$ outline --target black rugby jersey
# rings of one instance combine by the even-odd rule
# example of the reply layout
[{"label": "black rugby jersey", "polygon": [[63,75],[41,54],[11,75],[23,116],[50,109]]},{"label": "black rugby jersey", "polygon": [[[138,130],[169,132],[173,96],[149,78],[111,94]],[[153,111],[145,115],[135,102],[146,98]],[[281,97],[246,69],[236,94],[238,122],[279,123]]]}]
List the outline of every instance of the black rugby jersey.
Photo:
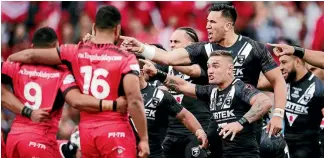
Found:
[{"label": "black rugby jersey", "polygon": [[212,51],[219,50],[224,50],[231,51],[234,59],[234,76],[240,79],[244,82],[252,85],[256,87],[259,77],[261,71],[264,73],[273,69],[277,67],[276,63],[267,49],[265,45],[259,42],[253,40],[240,34],[237,40],[231,47],[223,47],[215,43],[201,42],[190,45],[184,48],[188,51],[192,64],[199,64],[203,70],[207,71],[207,62],[210,55]]},{"label": "black rugby jersey", "polygon": [[323,117],[321,110],[324,106],[324,83],[310,72],[308,72],[303,78],[296,82],[287,83],[287,102],[285,112],[285,138],[288,144],[291,143],[299,144],[311,142],[318,142],[319,140],[320,124]]},{"label": "black rugby jersey", "polygon": [[[210,85],[200,86],[202,85],[196,85],[196,94],[199,99],[209,102],[209,107],[211,112],[213,116],[210,122],[209,128],[207,133],[209,137],[217,137],[220,131],[219,127],[225,124],[237,121],[242,117],[249,111],[251,107],[250,102],[251,98],[261,92],[249,84],[246,84],[240,80],[236,79],[228,87],[221,91],[216,88],[216,86]],[[230,141],[230,135],[226,139],[222,139],[223,156],[227,157],[246,156],[257,156],[259,152],[258,144],[256,138],[256,124],[255,122],[243,128],[241,132],[236,135],[233,141]]]},{"label": "black rugby jersey", "polygon": [[150,157],[159,155],[163,153],[162,149],[161,144],[165,136],[168,122],[168,116],[175,117],[179,113],[180,113],[183,107],[177,103],[170,93],[166,91],[158,89],[157,87],[153,86],[148,83],[147,87],[141,90],[142,96],[144,100],[146,118],[147,118],[148,131],[149,141],[150,153]]}]

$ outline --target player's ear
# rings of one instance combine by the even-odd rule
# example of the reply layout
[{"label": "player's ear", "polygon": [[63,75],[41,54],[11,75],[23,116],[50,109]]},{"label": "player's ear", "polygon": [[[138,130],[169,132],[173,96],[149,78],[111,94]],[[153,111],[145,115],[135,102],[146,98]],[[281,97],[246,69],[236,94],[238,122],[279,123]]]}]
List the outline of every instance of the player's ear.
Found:
[{"label": "player's ear", "polygon": [[225,29],[227,31],[229,31],[230,30],[232,26],[232,22],[226,22],[224,30]]},{"label": "player's ear", "polygon": [[228,71],[229,75],[235,74],[233,73],[234,67],[233,63],[232,65],[231,63],[229,66],[229,73]]},{"label": "player's ear", "polygon": [[119,23],[116,27],[115,32],[115,34],[118,38],[120,36],[121,32],[121,25]]}]

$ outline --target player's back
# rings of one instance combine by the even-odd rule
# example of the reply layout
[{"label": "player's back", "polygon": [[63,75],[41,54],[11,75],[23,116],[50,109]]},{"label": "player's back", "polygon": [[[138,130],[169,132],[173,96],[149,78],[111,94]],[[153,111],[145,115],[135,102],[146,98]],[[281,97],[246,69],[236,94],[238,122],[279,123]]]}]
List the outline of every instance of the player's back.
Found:
[{"label": "player's back", "polygon": [[42,132],[46,133],[50,132],[52,133],[56,133],[58,129],[58,123],[60,119],[62,111],[62,107],[64,104],[64,96],[63,98],[64,89],[61,88],[65,86],[75,82],[73,76],[63,69],[40,65],[24,65],[19,63],[7,62],[2,63],[2,72],[3,80],[6,80],[12,83],[14,93],[21,102],[26,106],[34,110],[40,109],[44,109],[50,113],[51,119],[45,122],[37,123],[32,122],[29,118],[24,117],[20,115],[16,115],[16,117],[14,121],[11,130],[12,135],[16,133],[35,132],[41,134]]},{"label": "player's back", "polygon": [[[95,44],[90,42],[88,43],[81,43],[78,45],[66,45],[61,47],[60,52],[61,60],[66,60],[68,67],[72,70],[75,77],[78,85],[81,90],[84,94],[88,94],[93,96],[98,99],[116,100],[119,96],[124,95],[123,84],[123,76],[130,71],[135,70],[139,71],[138,64],[134,55],[125,52],[121,50],[116,46],[112,44]],[[99,126],[101,124],[105,124],[109,121],[128,121],[128,114],[124,114],[111,111],[106,112],[94,113],[81,112],[81,123],[86,122],[94,123]]]}]

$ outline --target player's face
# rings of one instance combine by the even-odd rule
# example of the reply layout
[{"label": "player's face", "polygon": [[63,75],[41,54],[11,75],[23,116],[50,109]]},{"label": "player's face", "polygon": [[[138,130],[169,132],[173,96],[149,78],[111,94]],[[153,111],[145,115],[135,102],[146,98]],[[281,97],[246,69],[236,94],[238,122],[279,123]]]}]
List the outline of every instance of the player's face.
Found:
[{"label": "player's face", "polygon": [[207,19],[207,23],[206,27],[208,35],[209,42],[215,42],[217,43],[224,39],[225,33],[225,26],[227,22],[227,20],[221,15],[221,11],[211,11],[208,16]]},{"label": "player's face", "polygon": [[312,72],[312,73],[323,81],[324,81],[324,69],[321,69],[313,66],[309,64],[306,65],[306,66],[308,70]]},{"label": "player's face", "polygon": [[184,30],[175,30],[171,36],[170,38],[170,42],[171,50],[179,48],[183,48],[191,44],[193,42],[191,41],[190,41],[188,36]]},{"label": "player's face", "polygon": [[295,60],[296,59],[290,56],[284,55],[279,58],[280,63],[280,67],[282,74],[287,83],[291,82],[295,79],[296,75]]},{"label": "player's face", "polygon": [[213,56],[211,57],[210,57],[207,64],[208,70],[207,69],[208,74],[209,84],[213,84],[218,85],[223,83],[227,80],[230,79],[230,75],[234,73],[232,71],[231,73],[230,63],[224,57],[220,56]]}]

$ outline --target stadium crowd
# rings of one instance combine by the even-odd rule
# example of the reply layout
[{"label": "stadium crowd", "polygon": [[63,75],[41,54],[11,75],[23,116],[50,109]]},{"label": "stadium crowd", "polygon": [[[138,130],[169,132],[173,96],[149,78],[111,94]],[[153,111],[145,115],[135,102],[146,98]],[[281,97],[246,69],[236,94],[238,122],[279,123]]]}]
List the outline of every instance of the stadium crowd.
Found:
[{"label": "stadium crowd", "polygon": [[[308,103],[321,104],[324,96],[321,88],[323,83],[316,80],[324,80],[324,70],[316,67],[321,67],[321,61],[315,61],[309,50],[324,51],[324,2],[227,2],[235,7],[238,16],[233,19],[232,12],[229,18],[233,20],[232,26],[226,26],[227,31],[232,29],[238,34],[237,39],[246,43],[250,43],[252,59],[239,58],[232,61],[231,51],[240,52],[243,48],[243,53],[248,46],[237,44],[230,46],[230,50],[214,51],[219,46],[192,44],[201,41],[215,42],[213,38],[220,38],[213,32],[214,22],[208,9],[212,8],[217,12],[219,8],[213,6],[216,2],[90,2],[1,2],[1,53],[2,61],[6,61],[9,56],[37,45],[37,33],[41,34],[40,29],[48,26],[52,28],[59,44],[76,44],[80,41],[93,42],[97,35],[89,35],[93,30],[93,22],[99,27],[96,14],[101,5],[114,5],[121,13],[120,27],[123,42],[118,41],[122,49],[142,54],[141,62],[140,87],[152,86],[151,89],[145,88],[141,90],[145,106],[150,97],[143,95],[153,93],[151,97],[159,99],[158,93],[165,95],[155,104],[152,100],[152,105],[161,107],[168,101],[171,106],[164,106],[169,115],[176,118],[184,125],[180,125],[174,120],[168,118],[169,124],[167,133],[163,143],[164,156],[169,157],[188,157],[179,152],[184,151],[190,155],[204,157],[203,153],[214,156],[237,157],[231,152],[241,150],[244,154],[245,148],[241,148],[237,145],[249,139],[252,131],[256,131],[255,142],[251,141],[245,145],[250,145],[246,157],[259,155],[258,145],[266,140],[260,132],[262,124],[258,121],[274,103],[272,113],[276,116],[284,117],[282,106],[296,106],[293,99],[287,97],[288,103],[277,96],[286,96],[283,79],[292,86],[295,81],[291,76],[302,80],[304,75],[316,85],[315,92],[319,99]],[[216,107],[212,107],[212,95],[216,95],[213,99],[221,101],[213,91],[213,86],[189,87],[195,84],[207,85],[209,77],[209,84],[215,85],[220,89],[219,96],[232,94],[227,87],[221,87],[229,81],[232,89],[238,89],[231,101],[222,104],[242,105],[252,105],[252,110],[236,108],[245,112],[232,114],[244,118],[238,121],[245,130],[231,124],[218,126],[225,121],[217,119],[224,117],[224,113],[212,114],[218,124],[214,126],[214,130],[221,128],[220,135],[224,134],[224,138],[232,132],[232,138],[241,131],[243,135],[238,135],[239,141],[233,143],[225,142],[231,148],[223,147],[221,151],[217,150],[219,141],[211,141],[215,136],[211,135],[209,124],[203,124],[211,117],[207,113],[216,111]],[[84,111],[70,100],[70,105],[65,102],[56,138],[60,140],[67,140],[74,137],[80,122],[79,110]],[[211,60],[219,57],[223,60],[230,59],[228,64],[241,65],[246,60],[254,64],[246,66],[241,74],[239,68],[222,67],[224,71],[228,69],[235,77],[243,81],[236,81],[231,75],[223,77],[222,81],[214,80],[213,75],[219,73]],[[297,115],[289,113],[289,117],[285,126],[290,125],[286,130],[286,141],[294,157],[315,154],[308,150],[317,145],[305,149],[305,153],[298,153],[299,146],[291,139],[296,137],[296,129],[291,127]],[[3,136],[6,140],[16,114],[1,106],[2,115],[1,122]],[[276,135],[282,130],[281,121],[269,117],[270,121],[266,123],[268,132],[282,138],[282,135]],[[187,44],[177,45],[181,30],[191,37]],[[58,50],[61,60],[70,60],[62,46]],[[211,104],[209,109],[202,108],[198,110],[189,106],[190,102],[194,102],[194,106]],[[170,93],[154,88],[162,83],[167,87],[158,87],[167,90],[176,98],[166,98]],[[173,149],[172,145],[179,143],[190,144],[184,148]],[[12,55],[12,61],[27,62],[22,57]],[[153,128],[150,118],[147,113],[149,137]],[[205,134],[210,144],[209,150],[204,151],[200,148],[206,148]],[[185,98],[182,94],[210,102],[200,102],[191,98]],[[270,94],[253,88],[263,89],[272,89]],[[298,63],[293,68],[284,64],[290,62]],[[259,43],[276,43],[289,45],[263,45]],[[185,68],[177,65],[187,65],[193,64],[187,72]],[[104,28],[111,23],[113,28],[117,25],[113,22],[100,26]],[[150,43],[161,49],[154,51],[155,47],[142,43]],[[105,107],[111,107],[109,103],[99,101]],[[139,128],[137,139],[141,139],[142,135]],[[190,75],[191,79],[184,76],[177,71]],[[199,149],[194,149],[198,142],[202,143]],[[184,84],[185,80],[194,83],[190,85]],[[224,34],[230,41],[233,36]],[[75,139],[68,142],[76,145]],[[173,65],[173,69],[162,65]],[[178,53],[182,55],[174,56],[169,54]],[[152,63],[144,59],[149,59],[158,64]],[[134,119],[136,128],[139,121]],[[302,89],[307,89],[308,85],[303,85]],[[181,76],[182,80],[171,75]],[[203,57],[207,53],[209,60]],[[276,64],[280,65],[280,69],[276,69]],[[67,103],[69,96],[64,96]],[[270,50],[269,56],[260,53],[268,53]],[[182,136],[190,136],[188,140]],[[317,78],[313,75],[307,71],[313,72]],[[173,59],[168,62],[164,59]],[[262,108],[257,109],[255,104]],[[256,64],[253,60],[261,62]],[[153,112],[150,108],[149,115]],[[208,60],[208,72],[206,65]],[[306,136],[299,139],[309,138]],[[14,12],[12,8],[17,8]],[[291,57],[293,53],[296,57]],[[120,105],[118,101],[118,110]]]}]

